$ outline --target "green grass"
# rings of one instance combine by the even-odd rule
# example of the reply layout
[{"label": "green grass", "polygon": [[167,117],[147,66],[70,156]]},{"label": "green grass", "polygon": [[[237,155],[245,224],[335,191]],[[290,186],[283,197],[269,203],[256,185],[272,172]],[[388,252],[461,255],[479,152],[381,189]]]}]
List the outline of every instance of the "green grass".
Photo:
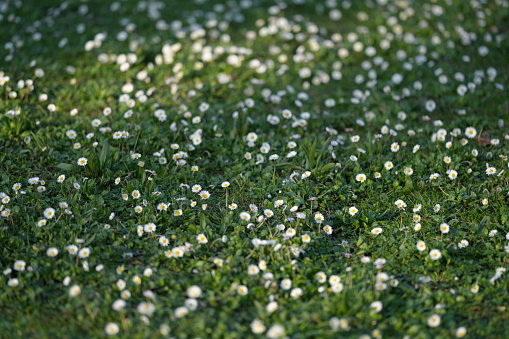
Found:
[{"label": "green grass", "polygon": [[[97,338],[113,332],[124,338],[236,338],[243,337],[334,338],[446,338],[460,336],[464,327],[468,337],[503,338],[507,330],[509,281],[506,272],[509,251],[508,184],[508,82],[507,3],[503,1],[351,1],[282,1],[171,1],[159,10],[159,17],[150,17],[142,2],[120,1],[117,11],[109,1],[40,1],[10,2],[0,15],[0,190],[1,194],[0,243],[1,252],[0,337],[67,338]],[[91,253],[80,256],[67,251],[72,244]],[[338,22],[328,16],[336,8],[343,16]],[[124,70],[117,61],[123,58],[131,60]],[[458,92],[460,85],[471,86],[463,96]],[[134,105],[119,100],[126,92]],[[433,249],[440,250],[441,258],[432,260]],[[436,108],[427,110],[427,100],[434,100]],[[468,127],[475,127],[475,137],[466,135]],[[55,209],[55,216],[44,216],[49,207]],[[291,279],[291,288],[282,286],[283,279]],[[418,241],[425,242],[425,251],[417,250]],[[185,254],[168,258],[168,250]],[[120,131],[129,132],[126,138],[114,137]],[[339,48],[348,50],[348,56],[338,56]],[[193,295],[191,286],[198,286],[202,293]],[[407,205],[400,210],[394,202],[401,200]],[[59,251],[55,257],[47,253],[52,247]],[[369,46],[376,48],[376,54],[365,53]],[[77,165],[80,158],[86,158],[86,166]],[[24,270],[14,267],[22,259]],[[70,295],[77,285],[81,293]]]}]

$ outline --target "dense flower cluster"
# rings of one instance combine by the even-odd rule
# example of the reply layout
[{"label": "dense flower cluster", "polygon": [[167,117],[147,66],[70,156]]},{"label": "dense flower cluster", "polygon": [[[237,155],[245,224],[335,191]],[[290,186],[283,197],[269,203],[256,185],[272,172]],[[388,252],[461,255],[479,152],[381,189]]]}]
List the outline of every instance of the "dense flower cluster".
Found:
[{"label": "dense flower cluster", "polygon": [[[20,28],[3,45],[0,79],[1,158],[0,206],[5,294],[1,299],[25,312],[31,302],[59,295],[66,299],[50,309],[80,320],[92,335],[153,336],[155,324],[162,337],[208,337],[216,327],[218,337],[263,335],[270,339],[300,336],[382,338],[382,334],[464,337],[486,304],[484,289],[491,297],[507,291],[506,267],[509,235],[501,235],[507,225],[507,145],[509,137],[504,128],[507,105],[507,63],[497,60],[508,47],[498,14],[509,7],[507,1],[362,1],[310,0],[214,2],[199,0],[177,6],[179,19],[168,4],[160,1],[120,1],[94,6],[62,2],[32,23],[19,16],[22,1],[0,4],[0,19]],[[54,29],[64,14],[77,20],[73,29]],[[120,16],[109,25],[95,29],[89,20]],[[26,64],[26,48],[43,53]],[[481,337],[496,336],[494,325],[477,333]]]}]

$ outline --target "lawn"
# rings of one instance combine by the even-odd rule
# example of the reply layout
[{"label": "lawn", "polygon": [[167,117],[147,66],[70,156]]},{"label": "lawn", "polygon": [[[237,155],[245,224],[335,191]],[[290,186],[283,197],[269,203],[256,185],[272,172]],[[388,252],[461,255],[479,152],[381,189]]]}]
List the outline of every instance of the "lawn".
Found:
[{"label": "lawn", "polygon": [[347,338],[504,338],[509,331],[509,167],[509,90],[509,2],[505,0],[374,0],[84,1],[0,1],[0,267],[0,337],[45,338]]}]

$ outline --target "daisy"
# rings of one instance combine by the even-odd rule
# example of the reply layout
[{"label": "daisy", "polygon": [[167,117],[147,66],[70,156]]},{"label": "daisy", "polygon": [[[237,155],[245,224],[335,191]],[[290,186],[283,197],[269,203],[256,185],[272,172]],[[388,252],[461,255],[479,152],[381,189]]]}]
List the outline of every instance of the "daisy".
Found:
[{"label": "daisy", "polygon": [[403,200],[399,199],[400,200],[395,201],[395,203],[394,203],[400,210],[405,208],[407,206],[405,202]]},{"label": "daisy", "polygon": [[147,233],[152,233],[156,231],[156,225],[153,223],[148,223],[143,226],[143,231]]},{"label": "daisy", "polygon": [[166,203],[159,203],[156,208],[158,209],[156,210],[163,211],[167,210],[168,206]]},{"label": "daisy", "polygon": [[174,314],[175,318],[181,318],[187,315],[189,311],[187,308],[182,306],[175,309]]},{"label": "daisy", "polygon": [[247,271],[248,274],[251,275],[257,275],[260,271],[259,267],[256,265],[249,265]]},{"label": "daisy", "polygon": [[239,215],[241,219],[246,221],[250,221],[251,217],[249,213],[247,212],[241,212],[240,215]]},{"label": "daisy", "polygon": [[439,315],[435,314],[433,314],[428,318],[427,323],[429,327],[436,327],[440,325],[441,319]]},{"label": "daisy", "polygon": [[376,310],[374,311],[378,313],[383,309],[383,305],[381,301],[375,301],[371,303],[370,306],[371,309]]},{"label": "daisy", "polygon": [[66,246],[68,247],[66,248],[69,253],[69,254],[73,255],[77,255],[78,253],[78,247],[75,245],[68,245],[70,246]]},{"label": "daisy", "polygon": [[9,203],[10,199],[10,197],[4,193],[0,193],[0,197],[2,197],[1,200],[2,203],[5,204]]},{"label": "daisy", "polygon": [[248,289],[245,285],[241,285],[236,288],[236,290],[238,295],[243,296],[247,295],[248,293]]},{"label": "daisy", "polygon": [[340,283],[341,279],[341,277],[337,275],[331,275],[328,280],[330,285],[335,285],[339,283]]},{"label": "daisy", "polygon": [[254,319],[251,323],[250,325],[251,331],[255,334],[260,334],[264,332],[265,332],[266,328],[262,322],[258,319]]},{"label": "daisy", "polygon": [[295,299],[299,298],[303,294],[303,290],[300,288],[295,288],[291,291],[290,296]]},{"label": "daisy", "polygon": [[28,181],[29,184],[34,185],[38,183],[39,181],[39,177],[32,177],[34,178],[29,178]]},{"label": "daisy", "polygon": [[25,270],[26,264],[26,262],[22,260],[18,260],[14,262],[14,267],[13,265],[14,270],[19,271],[21,272]]},{"label": "daisy", "polygon": [[283,279],[280,284],[281,289],[285,290],[289,290],[290,289],[292,285],[292,281],[289,279]]},{"label": "daisy", "polygon": [[[133,283],[137,284],[135,285],[140,285],[142,281],[140,277],[137,275],[135,275],[132,279]],[[125,267],[121,266],[117,268],[117,274],[121,274],[124,270],[124,268]]]},{"label": "daisy", "polygon": [[473,127],[469,127],[467,128],[466,128],[465,132],[465,136],[469,138],[475,138],[475,137],[477,134],[477,132],[475,128]]},{"label": "daisy", "polygon": [[118,312],[122,311],[125,307],[126,306],[126,302],[122,299],[117,299],[112,305],[112,309]]},{"label": "daisy", "polygon": [[464,240],[462,240],[458,243],[458,247],[460,248],[464,248],[468,246],[469,244],[468,240],[462,239]]},{"label": "daisy", "polygon": [[455,332],[455,336],[458,338],[462,338],[466,335],[467,331],[468,330],[464,327],[459,327]]},{"label": "daisy", "polygon": [[444,234],[449,233],[450,226],[448,224],[444,223],[443,222],[440,226],[440,231]]},{"label": "daisy", "polygon": [[293,141],[291,141],[287,143],[287,147],[291,149],[295,148],[296,146],[297,148],[297,143]]},{"label": "daisy", "polygon": [[479,289],[480,289],[478,285],[476,284],[472,286],[470,290],[471,292],[475,294],[478,293]]},{"label": "daisy", "polygon": [[390,148],[392,152],[398,152],[400,148],[399,144],[397,142],[393,142],[395,143],[392,143]]},{"label": "daisy", "polygon": [[419,276],[419,281],[423,283],[427,283],[433,280],[432,279],[430,276],[421,276],[420,278]]},{"label": "daisy", "polygon": [[46,208],[43,213],[45,218],[50,219],[54,217],[55,215],[55,209],[54,209],[50,207],[48,208]]},{"label": "daisy", "polygon": [[327,277],[325,273],[323,272],[319,272],[315,274],[315,277],[319,283],[324,283],[327,279]]},{"label": "daisy", "polygon": [[147,302],[141,302],[137,307],[137,311],[141,314],[146,315],[150,315],[155,311],[155,307],[154,304]]},{"label": "daisy", "polygon": [[85,247],[81,249],[78,254],[80,258],[86,258],[90,255],[90,251],[89,248]]},{"label": "daisy", "polygon": [[468,89],[465,85],[461,84],[462,85],[459,85],[457,89],[457,93],[461,96],[463,96],[468,90]]},{"label": "daisy", "polygon": [[297,247],[293,246],[291,246],[290,249],[291,253],[295,255],[297,257],[299,257],[301,253],[303,253],[305,252],[301,249]]},{"label": "daisy", "polygon": [[70,288],[69,293],[69,295],[72,297],[79,295],[81,291],[81,289],[78,285],[74,285]]},{"label": "daisy", "polygon": [[375,235],[381,234],[383,230],[381,229],[383,228],[377,227],[379,228],[375,228],[371,230],[371,233]]},{"label": "daisy", "polygon": [[358,174],[356,177],[356,181],[360,182],[364,182],[366,179],[366,175],[364,174]]},{"label": "daisy", "polygon": [[344,287],[344,285],[340,282],[331,286],[331,291],[334,293],[338,293],[342,292],[342,291]]},{"label": "daisy", "polygon": [[296,232],[294,228],[288,228],[285,233],[285,237],[288,238],[293,238],[291,237],[295,236]]},{"label": "daisy", "polygon": [[199,107],[200,112],[202,112],[202,113],[208,110],[209,108],[209,104],[207,103],[201,103]]},{"label": "daisy", "polygon": [[48,248],[46,253],[48,257],[53,257],[57,256],[59,252],[57,248],[53,247],[49,247],[51,248]]},{"label": "daisy", "polygon": [[437,260],[441,258],[442,256],[441,252],[437,249],[434,249],[430,251],[429,256],[430,256],[432,260]]},{"label": "daisy", "polygon": [[196,299],[201,297],[202,293],[202,291],[200,287],[196,285],[194,285],[188,288],[186,293],[189,298],[191,298]]},{"label": "daisy", "polygon": [[316,213],[314,219],[315,217],[315,221],[320,224],[321,223],[325,222],[324,221],[324,217],[323,214],[320,213]]},{"label": "daisy", "polygon": [[199,234],[198,233],[197,238],[198,243],[204,244],[209,242],[208,241],[207,237],[203,234]]},{"label": "daisy", "polygon": [[424,241],[418,241],[416,245],[417,250],[421,251],[421,252],[425,250],[426,249],[426,245]]},{"label": "daisy", "polygon": [[456,179],[458,174],[457,171],[453,170],[448,170],[447,172],[449,179],[453,180]]},{"label": "daisy", "polygon": [[7,283],[9,287],[13,287],[13,288],[18,286],[19,284],[19,279],[15,278],[10,278],[12,279],[9,279]]},{"label": "daisy", "polygon": [[425,103],[425,109],[429,112],[430,112],[434,111],[436,107],[436,103],[432,100],[427,100]]},{"label": "daisy", "polygon": [[1,213],[1,216],[5,218],[8,218],[10,216],[11,212],[11,210],[7,208],[8,209],[4,209]]},{"label": "daisy", "polygon": [[77,163],[79,166],[83,166],[87,165],[88,161],[87,158],[81,157],[83,158],[79,158],[77,162]]},{"label": "daisy", "polygon": [[284,205],[284,200],[276,200],[274,203],[274,207],[276,208],[281,206]]},{"label": "daisy", "polygon": [[66,132],[66,136],[70,139],[75,139],[77,135],[77,133],[73,130],[69,130]]},{"label": "daisy", "polygon": [[391,170],[394,166],[392,162],[390,161],[386,161],[384,164],[385,169],[387,170]]},{"label": "daisy", "polygon": [[159,239],[159,242],[161,246],[165,247],[169,245],[169,239],[163,236],[162,235]]},{"label": "daisy", "polygon": [[486,172],[487,175],[493,175],[497,173],[497,171],[495,167],[487,167]]},{"label": "daisy", "polygon": [[270,339],[275,339],[280,338],[284,336],[285,330],[283,326],[276,324],[269,328],[269,329],[267,332],[267,337]]}]

